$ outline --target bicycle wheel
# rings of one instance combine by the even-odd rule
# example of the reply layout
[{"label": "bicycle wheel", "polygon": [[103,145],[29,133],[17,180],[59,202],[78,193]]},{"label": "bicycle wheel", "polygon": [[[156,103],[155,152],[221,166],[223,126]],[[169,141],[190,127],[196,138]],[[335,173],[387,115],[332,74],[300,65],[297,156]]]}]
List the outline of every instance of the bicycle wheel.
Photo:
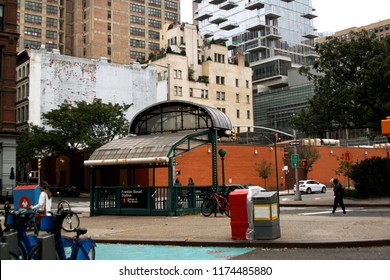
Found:
[{"label": "bicycle wheel", "polygon": [[201,208],[201,212],[203,216],[210,216],[214,211],[215,207],[215,203],[213,199],[209,198],[205,198],[202,203]]},{"label": "bicycle wheel", "polygon": [[74,231],[74,229],[78,228],[80,224],[80,219],[78,215],[79,214],[73,213],[71,214],[66,215],[62,223],[62,229],[68,232],[70,232]]},{"label": "bicycle wheel", "polygon": [[[27,260],[40,260],[42,259],[41,254],[42,249],[41,248],[41,243],[40,245],[39,243],[35,245],[30,252],[27,257]],[[55,254],[55,260],[60,260],[60,252],[59,254],[58,250],[56,245]]]},{"label": "bicycle wheel", "polygon": [[77,260],[95,260],[95,248],[94,246],[90,246],[90,248],[86,250],[82,248],[82,244],[78,243],[75,249],[76,250],[74,256],[75,256]]},{"label": "bicycle wheel", "polygon": [[222,207],[226,216],[230,217],[230,205],[229,203],[225,198],[222,202]]},{"label": "bicycle wheel", "polygon": [[66,200],[60,200],[57,207],[57,213],[63,210],[69,211],[71,210],[70,203]]}]

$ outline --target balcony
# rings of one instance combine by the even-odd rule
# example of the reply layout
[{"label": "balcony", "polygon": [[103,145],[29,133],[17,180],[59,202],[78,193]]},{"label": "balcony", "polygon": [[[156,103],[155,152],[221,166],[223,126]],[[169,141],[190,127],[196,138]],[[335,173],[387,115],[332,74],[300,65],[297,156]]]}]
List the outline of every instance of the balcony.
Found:
[{"label": "balcony", "polygon": [[306,58],[310,58],[315,59],[321,57],[314,51],[309,51],[304,54],[304,55]]},{"label": "balcony", "polygon": [[269,28],[267,28],[264,37],[268,39],[282,39],[282,37],[277,28],[273,27]]},{"label": "balcony", "polygon": [[309,32],[311,33],[308,33],[302,36],[309,39],[314,39],[318,37],[318,35],[313,32]]},{"label": "balcony", "polygon": [[194,3],[201,3],[203,1],[201,0],[193,0]]},{"label": "balcony", "polygon": [[237,23],[228,21],[229,22],[227,22],[224,24],[220,26],[220,29],[228,31],[236,28],[240,26]]},{"label": "balcony", "polygon": [[317,17],[317,15],[312,12],[311,13],[307,13],[302,15],[301,16],[308,19],[313,19]]},{"label": "balcony", "polygon": [[199,14],[195,16],[194,19],[195,20],[201,21],[206,19],[212,17],[212,13],[207,11],[201,13],[197,13]]},{"label": "balcony", "polygon": [[211,4],[218,5],[228,0],[210,0],[209,3]]},{"label": "balcony", "polygon": [[251,25],[247,25],[249,26],[245,29],[251,32],[254,31],[256,31],[264,29],[266,26],[265,22],[263,21],[259,22],[258,22]]},{"label": "balcony", "polygon": [[228,1],[224,3],[219,6],[220,9],[225,10],[229,10],[233,8],[238,6],[237,3],[236,3],[233,1]]},{"label": "balcony", "polygon": [[264,39],[259,39],[261,38],[254,40],[245,44],[244,47],[244,51],[249,52],[255,52],[260,50],[265,49],[267,48],[266,44],[266,40]]},{"label": "balcony", "polygon": [[281,1],[289,3],[295,0],[281,0]]},{"label": "balcony", "polygon": [[219,24],[228,20],[224,17],[216,15],[217,16],[212,16],[214,17],[210,18],[209,22],[213,24]]},{"label": "balcony", "polygon": [[251,10],[260,9],[264,8],[265,4],[264,5],[264,1],[258,0],[248,0],[249,2],[245,5],[245,9]]}]

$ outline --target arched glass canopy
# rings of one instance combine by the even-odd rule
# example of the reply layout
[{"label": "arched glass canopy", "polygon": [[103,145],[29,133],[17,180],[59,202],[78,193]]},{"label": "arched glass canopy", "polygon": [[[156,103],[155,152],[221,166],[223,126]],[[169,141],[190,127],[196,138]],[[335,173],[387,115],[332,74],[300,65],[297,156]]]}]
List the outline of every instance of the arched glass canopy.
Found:
[{"label": "arched glass canopy", "polygon": [[116,139],[95,150],[89,159],[83,163],[87,166],[120,165],[137,164],[168,164],[170,158],[210,142],[209,135],[210,131],[215,131],[218,136],[226,136],[226,131],[231,130],[232,126],[230,119],[222,112],[214,108],[185,101],[163,101],[155,104],[146,108],[138,113],[131,122],[129,130],[129,136],[121,139]]},{"label": "arched glass canopy", "polygon": [[211,107],[205,106],[190,102],[184,101],[168,101],[158,103],[146,108],[137,114],[133,119],[130,126],[129,134],[141,135],[171,132],[175,132],[187,130],[194,130],[214,128],[214,129],[229,130],[233,129],[229,118],[221,111]]}]

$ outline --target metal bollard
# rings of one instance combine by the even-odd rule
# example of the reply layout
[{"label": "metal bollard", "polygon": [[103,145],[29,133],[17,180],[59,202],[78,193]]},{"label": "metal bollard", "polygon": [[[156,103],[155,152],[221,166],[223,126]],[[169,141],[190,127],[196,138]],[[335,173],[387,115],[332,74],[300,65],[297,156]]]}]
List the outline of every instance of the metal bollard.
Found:
[{"label": "metal bollard", "polygon": [[39,252],[39,253],[41,257],[40,259],[43,260],[56,260],[55,239],[55,235],[51,234],[52,235],[47,235],[39,236],[38,239],[38,243],[42,244],[41,245],[41,252]]}]

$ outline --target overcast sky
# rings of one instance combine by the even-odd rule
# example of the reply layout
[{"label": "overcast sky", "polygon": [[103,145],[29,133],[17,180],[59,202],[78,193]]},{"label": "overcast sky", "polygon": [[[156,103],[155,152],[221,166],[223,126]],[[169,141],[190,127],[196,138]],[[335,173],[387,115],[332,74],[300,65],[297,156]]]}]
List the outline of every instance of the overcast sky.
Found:
[{"label": "overcast sky", "polygon": [[[390,18],[390,0],[371,0],[367,1],[359,0],[312,0],[313,6],[316,10],[316,13],[318,17],[313,20],[315,26],[318,30],[318,32],[323,32],[328,31],[335,32],[354,26],[359,27]],[[182,22],[187,22],[192,23],[192,4],[193,0],[181,0],[181,12]]]}]

